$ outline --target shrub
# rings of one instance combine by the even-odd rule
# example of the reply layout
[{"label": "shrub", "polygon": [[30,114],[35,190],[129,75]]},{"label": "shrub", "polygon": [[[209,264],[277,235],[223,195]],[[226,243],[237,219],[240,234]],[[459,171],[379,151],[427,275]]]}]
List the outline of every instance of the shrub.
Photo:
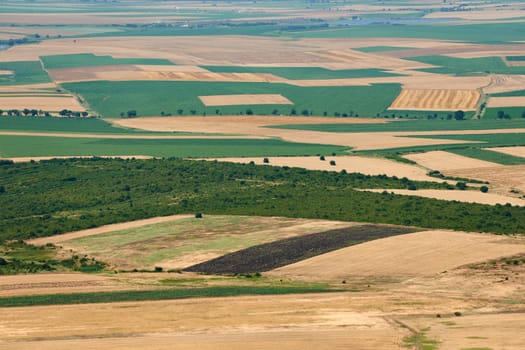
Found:
[{"label": "shrub", "polygon": [[202,213],[199,212],[195,214],[195,218],[199,219],[203,217]]},{"label": "shrub", "polygon": [[336,161],[335,160],[331,160],[330,163],[331,166],[335,166],[336,165]]},{"label": "shrub", "polygon": [[488,188],[487,186],[482,186],[481,185],[480,190],[482,193],[487,193],[489,189]]},{"label": "shrub", "polygon": [[163,270],[163,268],[159,266],[157,266],[154,268],[155,272],[162,272]]},{"label": "shrub", "polygon": [[320,156],[320,160],[323,161],[325,160],[325,156]]},{"label": "shrub", "polygon": [[269,159],[268,158],[264,158],[263,161],[263,163],[268,164],[269,163]]},{"label": "shrub", "polygon": [[411,190],[413,191],[417,190],[417,188],[414,184],[410,183],[412,184],[409,184],[407,188],[409,189],[407,190]]},{"label": "shrub", "polygon": [[467,188],[467,184],[463,182],[457,182],[456,185],[457,188],[461,190],[465,190]]}]

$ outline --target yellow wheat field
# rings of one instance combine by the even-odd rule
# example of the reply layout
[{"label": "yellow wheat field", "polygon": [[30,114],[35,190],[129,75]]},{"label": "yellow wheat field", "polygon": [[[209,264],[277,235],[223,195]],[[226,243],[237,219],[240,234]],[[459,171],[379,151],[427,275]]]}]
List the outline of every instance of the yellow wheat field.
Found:
[{"label": "yellow wheat field", "polygon": [[403,89],[399,95],[389,108],[391,110],[461,110],[474,110],[478,102],[480,95],[477,90],[457,90],[435,89]]}]

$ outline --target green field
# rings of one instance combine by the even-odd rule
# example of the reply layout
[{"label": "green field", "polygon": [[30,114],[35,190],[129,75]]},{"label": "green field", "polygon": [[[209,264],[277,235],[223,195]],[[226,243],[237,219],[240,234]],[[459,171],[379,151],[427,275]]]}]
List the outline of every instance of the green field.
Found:
[{"label": "green field", "polygon": [[139,131],[124,128],[116,127],[106,121],[96,118],[70,118],[48,117],[31,117],[0,117],[0,130],[7,131],[49,132],[85,133],[110,134],[169,134],[167,133],[158,133]]},{"label": "green field", "polygon": [[263,73],[272,74],[286,79],[295,80],[332,79],[358,78],[369,77],[376,77],[399,76],[400,74],[391,73],[384,70],[376,69],[356,69],[334,70],[318,67],[257,67],[235,66],[203,66],[201,67],[212,72],[229,73]]},{"label": "green field", "polygon": [[464,120],[460,121],[454,120],[415,120],[393,121],[379,124],[308,124],[282,125],[268,126],[271,128],[276,128],[298,130],[305,130],[325,132],[392,132],[415,131],[432,131],[475,130],[505,129],[520,128],[525,128],[525,119],[503,120],[488,120],[482,119],[480,120]]},{"label": "green field", "polygon": [[501,111],[508,115],[517,122],[518,120],[522,121],[525,120],[525,119],[523,119],[525,115],[525,106],[521,107],[503,107],[491,108],[487,108],[483,116],[484,119],[498,119],[498,112]]},{"label": "green field", "polygon": [[501,57],[493,57],[471,58],[465,59],[446,56],[422,56],[418,57],[413,57],[408,59],[415,61],[433,65],[441,67],[433,68],[419,69],[417,70],[433,73],[445,74],[462,75],[495,74],[525,74],[525,67],[510,67],[505,64]]},{"label": "green field", "polygon": [[[195,82],[140,81],[113,82],[100,81],[62,84],[66,89],[82,96],[92,108],[105,117],[115,118],[125,115],[127,111],[136,110],[138,116],[157,116],[165,113],[189,115],[190,114],[205,115],[228,114],[262,114],[291,115],[295,109],[296,115],[303,114],[321,115],[325,112],[329,115],[336,113],[352,113],[361,116],[373,116],[384,111],[398,95],[400,91],[400,84],[380,84],[369,86],[345,87],[299,87],[286,84],[267,83]],[[216,95],[228,95],[230,94],[281,94],[290,100],[294,105],[252,105],[207,107],[199,100],[198,96]]]},{"label": "green field", "polygon": [[416,24],[410,25],[388,24],[379,24],[358,26],[354,26],[346,28],[324,29],[306,30],[297,32],[282,30],[280,35],[298,38],[372,38],[376,37],[395,38],[420,38],[446,40],[457,40],[480,43],[502,43],[523,40],[523,31],[525,27],[524,21],[517,23],[499,23],[467,24],[469,25],[448,23],[442,24]]},{"label": "green field", "polygon": [[447,151],[464,156],[505,165],[516,165],[525,164],[525,158],[521,157],[517,157],[499,152],[478,148],[469,148],[455,149],[451,149]]},{"label": "green field", "polygon": [[326,286],[315,284],[309,286],[226,286],[222,287],[218,286],[214,287],[182,289],[146,290],[140,291],[134,290],[128,291],[100,292],[65,294],[57,294],[41,295],[6,297],[0,298],[0,307],[20,307],[50,305],[58,305],[119,302],[184,299],[193,298],[226,297],[249,295],[271,295],[331,292],[338,291],[330,289]]},{"label": "green field", "polygon": [[396,51],[400,50],[413,49],[412,47],[407,47],[387,46],[366,46],[368,47],[354,48],[354,50],[367,53],[372,53],[390,51]]},{"label": "green field", "polygon": [[38,136],[9,136],[0,137],[0,157],[75,156],[89,156],[144,155],[159,157],[218,157],[283,156],[329,154],[341,154],[348,148],[340,146],[321,145],[300,143],[293,143],[272,139],[158,139],[141,139],[77,138]]},{"label": "green field", "polygon": [[51,82],[50,78],[42,68],[40,62],[36,61],[18,61],[16,62],[0,62],[0,70],[12,71],[14,74],[6,75],[0,75],[0,86],[11,85],[38,84]]},{"label": "green field", "polygon": [[382,150],[366,151],[361,151],[364,153],[369,153],[386,154],[396,152],[396,153],[419,152],[438,150],[452,151],[457,153],[466,155],[481,159],[488,160],[502,164],[525,164],[525,158],[516,157],[496,156],[492,152],[488,153],[479,149],[483,148],[513,146],[521,146],[525,145],[525,134],[521,133],[503,133],[499,134],[484,134],[446,135],[412,135],[408,137],[436,139],[459,140],[477,142],[470,144],[456,144],[438,145],[420,146],[396,148]]},{"label": "green field", "polygon": [[164,59],[134,58],[114,58],[110,56],[99,56],[88,53],[82,54],[74,54],[60,55],[42,56],[40,57],[46,69],[77,68],[82,67],[116,65],[174,65],[171,61]]}]

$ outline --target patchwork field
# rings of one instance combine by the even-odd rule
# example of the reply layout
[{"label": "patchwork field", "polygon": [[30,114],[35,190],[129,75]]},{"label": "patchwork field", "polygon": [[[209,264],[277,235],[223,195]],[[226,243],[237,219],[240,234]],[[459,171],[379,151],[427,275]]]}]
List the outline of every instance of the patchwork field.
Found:
[{"label": "patchwork field", "polygon": [[453,111],[458,110],[474,110],[480,97],[479,92],[474,90],[419,90],[403,89],[400,94],[388,109],[393,110],[449,110]]},{"label": "patchwork field", "polygon": [[0,256],[0,349],[75,349],[327,349],[524,350],[525,220],[525,66],[524,16],[521,2],[392,1],[377,3],[279,0],[201,2],[168,0],[100,1],[0,0]]}]

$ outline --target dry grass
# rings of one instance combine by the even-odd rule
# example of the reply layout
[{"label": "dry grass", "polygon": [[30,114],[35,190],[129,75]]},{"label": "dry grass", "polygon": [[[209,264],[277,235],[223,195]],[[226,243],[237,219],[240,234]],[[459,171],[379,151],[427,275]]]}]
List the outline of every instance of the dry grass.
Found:
[{"label": "dry grass", "polygon": [[490,97],[487,103],[487,107],[491,108],[502,107],[525,107],[525,96],[514,96],[510,97]]},{"label": "dry grass", "polygon": [[499,164],[463,156],[444,151],[430,151],[430,152],[407,154],[403,157],[413,161],[431,170],[447,171],[450,170],[489,167],[497,167]]},{"label": "dry grass", "polygon": [[85,109],[74,96],[60,96],[52,95],[48,97],[44,96],[29,96],[31,95],[19,97],[5,96],[0,96],[0,107],[5,110],[10,109],[25,109],[23,108],[51,111],[58,111],[63,109],[67,109],[75,111],[84,111]]},{"label": "dry grass", "polygon": [[279,94],[245,94],[241,95],[224,95],[202,96],[198,96],[204,105],[209,106],[217,106],[240,105],[267,104],[291,104],[293,103],[283,96]]},{"label": "dry grass", "polygon": [[507,154],[518,157],[524,157],[525,159],[525,146],[517,146],[513,147],[499,147],[487,148],[487,150],[489,150]]}]

